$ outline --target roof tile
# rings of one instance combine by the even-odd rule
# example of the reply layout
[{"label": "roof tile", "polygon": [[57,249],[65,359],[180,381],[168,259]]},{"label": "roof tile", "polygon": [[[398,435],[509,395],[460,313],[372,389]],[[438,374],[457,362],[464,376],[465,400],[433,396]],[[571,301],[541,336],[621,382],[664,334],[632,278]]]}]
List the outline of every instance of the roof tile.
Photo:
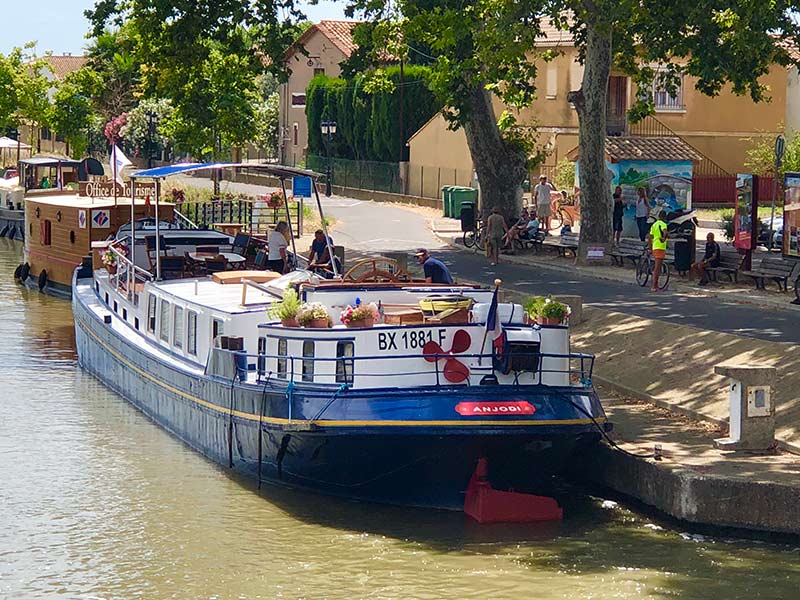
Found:
[{"label": "roof tile", "polygon": [[50,55],[43,57],[44,61],[48,63],[50,70],[56,79],[62,80],[71,73],[80,70],[88,60],[86,56],[76,55]]}]

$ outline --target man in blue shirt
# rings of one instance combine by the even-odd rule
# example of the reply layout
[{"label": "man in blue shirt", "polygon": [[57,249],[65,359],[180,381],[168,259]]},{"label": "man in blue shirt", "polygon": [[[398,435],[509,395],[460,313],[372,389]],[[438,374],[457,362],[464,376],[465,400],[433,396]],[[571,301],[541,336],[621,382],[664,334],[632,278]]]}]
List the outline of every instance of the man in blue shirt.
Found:
[{"label": "man in blue shirt", "polygon": [[451,273],[445,264],[439,260],[430,256],[428,250],[424,248],[419,248],[415,254],[419,265],[423,265],[426,283],[432,283],[453,284],[454,282]]}]

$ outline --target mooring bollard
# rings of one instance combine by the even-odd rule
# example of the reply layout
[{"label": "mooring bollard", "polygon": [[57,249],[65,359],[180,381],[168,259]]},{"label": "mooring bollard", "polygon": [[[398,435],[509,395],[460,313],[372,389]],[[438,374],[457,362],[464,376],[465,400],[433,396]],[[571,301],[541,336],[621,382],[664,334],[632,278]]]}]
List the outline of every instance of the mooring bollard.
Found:
[{"label": "mooring bollard", "polygon": [[766,451],[774,447],[775,423],[775,403],[771,393],[770,383],[775,377],[777,368],[765,366],[750,366],[721,364],[715,366],[715,373],[729,378],[730,417],[729,437],[714,440],[715,447],[725,450]]},{"label": "mooring bollard", "polygon": [[582,296],[576,295],[553,295],[552,298],[555,301],[561,302],[569,306],[571,310],[571,314],[569,320],[569,324],[572,326],[579,325],[582,321]]}]

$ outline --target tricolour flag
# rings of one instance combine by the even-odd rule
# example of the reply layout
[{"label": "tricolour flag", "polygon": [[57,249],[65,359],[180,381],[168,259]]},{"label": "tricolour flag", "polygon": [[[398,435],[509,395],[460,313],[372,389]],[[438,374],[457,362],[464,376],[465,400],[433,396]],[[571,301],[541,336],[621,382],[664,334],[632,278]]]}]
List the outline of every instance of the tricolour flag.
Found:
[{"label": "tricolour flag", "polygon": [[110,164],[112,175],[119,184],[124,187],[124,182],[122,176],[122,170],[127,166],[131,165],[132,163],[116,145],[114,145],[110,157]]},{"label": "tricolour flag", "polygon": [[504,339],[503,330],[498,310],[498,288],[496,286],[486,320],[486,333],[485,338],[491,338],[495,353],[502,357],[504,349]]}]

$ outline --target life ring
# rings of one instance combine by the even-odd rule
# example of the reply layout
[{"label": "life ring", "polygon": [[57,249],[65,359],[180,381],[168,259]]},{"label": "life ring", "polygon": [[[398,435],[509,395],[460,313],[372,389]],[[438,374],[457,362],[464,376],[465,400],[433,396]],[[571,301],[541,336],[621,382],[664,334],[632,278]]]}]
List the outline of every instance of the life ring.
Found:
[{"label": "life ring", "polygon": [[40,292],[43,291],[46,285],[48,280],[47,272],[44,268],[40,273],[38,277],[38,287]]},{"label": "life ring", "polygon": [[26,281],[30,273],[30,265],[26,262],[26,263],[22,264],[20,268],[19,278],[21,282],[22,282]]}]

